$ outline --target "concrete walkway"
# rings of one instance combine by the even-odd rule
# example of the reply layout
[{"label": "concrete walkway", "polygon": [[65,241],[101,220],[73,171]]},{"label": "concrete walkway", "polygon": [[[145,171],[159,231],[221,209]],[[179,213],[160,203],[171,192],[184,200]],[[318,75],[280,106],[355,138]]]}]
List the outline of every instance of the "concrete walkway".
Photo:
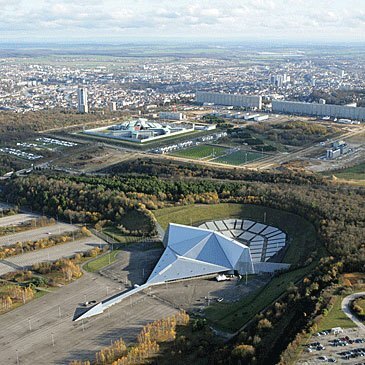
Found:
[{"label": "concrete walkway", "polygon": [[356,325],[357,326],[364,331],[365,331],[365,324],[361,321],[351,312],[350,307],[350,303],[354,300],[359,297],[365,296],[365,292],[358,292],[360,293],[355,293],[348,296],[344,298],[341,304],[342,311],[353,321]]}]

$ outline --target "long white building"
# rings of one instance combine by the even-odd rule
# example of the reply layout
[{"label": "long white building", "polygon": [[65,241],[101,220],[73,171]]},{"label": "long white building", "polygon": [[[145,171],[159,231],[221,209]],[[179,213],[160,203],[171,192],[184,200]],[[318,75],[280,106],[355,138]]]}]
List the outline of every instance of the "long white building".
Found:
[{"label": "long white building", "polygon": [[262,107],[262,97],[257,95],[243,95],[223,93],[206,92],[196,91],[196,102],[201,103],[212,103],[216,105],[222,105],[239,107],[243,107],[261,109]]},{"label": "long white building", "polygon": [[305,115],[321,117],[344,118],[348,119],[361,121],[365,121],[365,107],[359,107],[345,106],[330,104],[308,103],[300,102],[272,100],[272,111],[275,113],[279,113],[294,114]]},{"label": "long white building", "polygon": [[185,119],[185,115],[183,113],[179,112],[161,112],[159,113],[159,117],[160,119],[171,120],[180,120],[178,121]]}]

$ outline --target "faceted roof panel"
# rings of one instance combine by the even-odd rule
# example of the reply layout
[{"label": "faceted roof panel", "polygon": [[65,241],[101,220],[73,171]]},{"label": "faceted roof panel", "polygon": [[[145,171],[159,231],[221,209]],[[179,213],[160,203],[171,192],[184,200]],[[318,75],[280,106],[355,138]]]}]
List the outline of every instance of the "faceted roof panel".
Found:
[{"label": "faceted roof panel", "polygon": [[204,229],[174,224],[170,224],[166,235],[167,241],[167,247],[149,278],[147,283],[156,283],[187,278],[225,271],[232,270],[243,270],[250,273],[253,273],[252,259],[248,247],[243,244],[225,236],[220,233]]}]

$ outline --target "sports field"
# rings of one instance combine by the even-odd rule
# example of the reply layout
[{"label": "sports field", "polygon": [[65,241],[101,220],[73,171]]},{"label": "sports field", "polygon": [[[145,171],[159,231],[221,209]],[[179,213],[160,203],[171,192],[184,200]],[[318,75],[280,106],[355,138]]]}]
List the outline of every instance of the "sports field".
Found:
[{"label": "sports field", "polygon": [[207,145],[200,145],[193,147],[173,152],[172,155],[189,158],[196,159],[208,159],[216,157],[226,155],[224,154],[228,153],[229,149],[224,147]]},{"label": "sports field", "polygon": [[222,163],[232,165],[239,165],[259,159],[265,156],[261,153],[257,152],[244,151],[240,150],[227,155],[225,155],[215,159],[214,162]]}]

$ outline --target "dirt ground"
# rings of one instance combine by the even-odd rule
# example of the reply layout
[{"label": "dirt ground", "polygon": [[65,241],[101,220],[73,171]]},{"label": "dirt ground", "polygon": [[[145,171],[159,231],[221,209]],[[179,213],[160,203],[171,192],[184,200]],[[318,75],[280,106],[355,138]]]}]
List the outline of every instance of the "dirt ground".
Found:
[{"label": "dirt ground", "polygon": [[91,172],[99,170],[120,162],[134,158],[138,155],[138,152],[133,152],[119,148],[112,148],[103,146],[99,146],[96,144],[92,144],[71,155],[66,155],[58,159],[53,161],[53,164],[61,168],[66,168],[76,169],[81,172]]}]

